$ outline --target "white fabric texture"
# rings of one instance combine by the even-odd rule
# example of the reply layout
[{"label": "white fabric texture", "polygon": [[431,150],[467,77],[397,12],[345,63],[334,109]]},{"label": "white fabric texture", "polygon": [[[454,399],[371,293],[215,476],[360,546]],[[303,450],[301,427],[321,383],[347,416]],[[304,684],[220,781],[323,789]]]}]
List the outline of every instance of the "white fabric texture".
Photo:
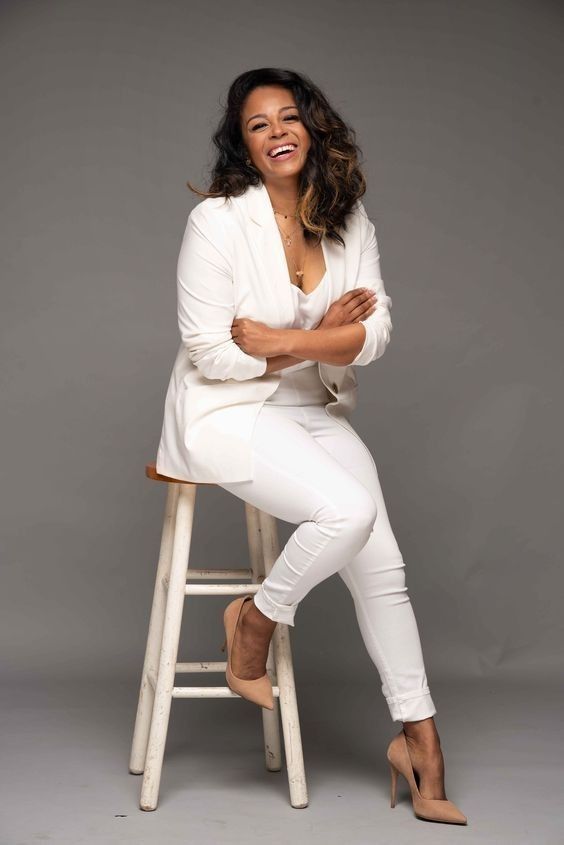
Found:
[{"label": "white fabric texture", "polygon": [[[365,646],[380,675],[383,693],[394,721],[412,721],[429,717],[436,712],[427,681],[417,625],[405,581],[405,565],[390,524],[375,464],[370,452],[349,422],[346,428],[327,415],[323,405],[277,405],[264,403],[258,416],[251,443],[254,466],[253,480],[220,484],[225,490],[276,517],[298,526],[286,544],[268,576],[261,584],[254,597],[255,604],[268,618],[293,626],[297,607],[312,588],[337,572],[350,591]],[[309,367],[302,370],[310,380],[312,388],[320,381],[317,367]]]},{"label": "white fabric texture", "polygon": [[[290,328],[295,318],[295,291],[290,282],[283,245],[266,186],[250,186],[241,196],[206,198],[190,212],[182,241],[177,268],[178,326],[181,340],[167,388],[162,429],[156,459],[157,471],[166,476],[198,482],[238,481],[252,478],[250,443],[254,424],[262,404],[273,394],[282,378],[281,370],[266,374],[266,358],[246,354],[233,340],[230,329],[235,318],[249,317],[276,329]],[[341,367],[317,361],[319,376],[331,395],[326,412],[338,420],[349,416],[357,404],[357,381],[354,365],[367,365],[382,356],[389,342],[392,329],[390,314],[392,301],[384,289],[374,228],[361,201],[356,202],[341,233],[345,246],[324,236],[321,242],[328,275],[323,293],[328,295],[330,304],[354,288],[365,286],[377,294],[377,309],[362,323],[366,335],[361,350],[350,364]]]},{"label": "white fabric texture", "polygon": [[[319,375],[318,361],[305,360],[280,371],[280,383],[272,395],[268,397],[265,404],[300,405],[328,403],[332,398],[331,393],[323,383]],[[329,272],[328,269],[314,290],[306,294],[299,287],[288,282],[293,293],[295,313],[294,319],[289,328],[298,329],[311,329],[320,322],[331,304]],[[315,369],[315,377],[307,371]]]}]

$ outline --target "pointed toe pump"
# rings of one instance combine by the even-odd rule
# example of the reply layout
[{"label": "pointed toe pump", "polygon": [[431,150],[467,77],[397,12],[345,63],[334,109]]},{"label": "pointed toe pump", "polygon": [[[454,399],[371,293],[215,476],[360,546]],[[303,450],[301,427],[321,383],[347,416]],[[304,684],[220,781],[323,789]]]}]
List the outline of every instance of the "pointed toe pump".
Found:
[{"label": "pointed toe pump", "polygon": [[230,689],[242,697],[265,708],[274,710],[274,701],[272,685],[267,673],[256,679],[243,679],[236,676],[233,672],[231,666],[231,658],[232,646],[236,630],[241,616],[241,612],[245,602],[252,600],[253,595],[247,595],[238,598],[229,603],[224,612],[224,623],[226,638],[221,648],[223,652],[227,646],[226,680]]},{"label": "pointed toe pump", "polygon": [[457,824],[467,824],[467,818],[456,806],[453,802],[447,799],[427,799],[422,797],[416,782],[415,775],[409,754],[405,734],[403,730],[392,739],[387,751],[387,758],[390,764],[391,776],[391,808],[395,807],[396,799],[398,774],[402,774],[406,779],[410,789],[414,812],[417,817],[424,820]]}]

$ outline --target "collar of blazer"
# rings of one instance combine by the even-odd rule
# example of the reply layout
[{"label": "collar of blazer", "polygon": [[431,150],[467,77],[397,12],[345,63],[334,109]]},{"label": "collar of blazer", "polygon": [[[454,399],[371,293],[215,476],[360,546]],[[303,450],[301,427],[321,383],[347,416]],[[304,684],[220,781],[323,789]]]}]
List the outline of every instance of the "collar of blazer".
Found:
[{"label": "collar of blazer", "polygon": [[[232,198],[242,206],[246,220],[246,233],[252,245],[255,258],[260,265],[265,283],[276,300],[280,318],[280,326],[292,321],[294,313],[294,303],[286,258],[281,237],[268,192],[263,182],[257,186],[249,186],[243,194],[236,198]],[[345,248],[323,237],[321,243],[326,267],[329,272],[333,301],[345,292]],[[347,244],[347,232],[343,236]]]}]

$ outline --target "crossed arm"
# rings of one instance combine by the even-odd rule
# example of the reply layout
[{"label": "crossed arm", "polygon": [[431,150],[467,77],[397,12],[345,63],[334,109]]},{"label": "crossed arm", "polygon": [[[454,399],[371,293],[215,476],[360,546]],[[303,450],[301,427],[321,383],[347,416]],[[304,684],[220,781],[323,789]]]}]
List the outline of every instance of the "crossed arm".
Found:
[{"label": "crossed arm", "polygon": [[266,373],[282,369],[304,360],[315,360],[339,366],[344,366],[352,362],[362,349],[366,334],[357,320],[362,319],[377,307],[373,305],[374,297],[361,288],[346,294],[334,303],[318,326],[313,329],[273,329],[260,322],[245,318],[233,321],[232,330],[233,340],[248,354],[261,355],[267,359]]},{"label": "crossed arm", "polygon": [[361,327],[361,322],[332,328],[322,331],[318,329],[307,329],[273,330],[280,333],[280,348],[287,350],[276,355],[267,357],[266,373],[279,370],[293,365],[304,360],[314,360],[335,365],[343,366],[351,363],[360,351],[364,342],[365,332]]},{"label": "crossed arm", "polygon": [[[360,203],[363,228],[358,284],[365,286],[348,292],[331,306],[326,316],[315,329],[276,329],[249,318],[236,319],[228,239],[217,225],[212,225],[202,204],[190,213],[179,257],[177,277],[178,319],[181,337],[191,360],[206,378],[244,380],[254,378],[305,360],[314,360],[338,366],[365,365],[382,355],[389,341],[392,328],[390,316],[391,298],[386,295],[380,272],[378,247],[374,227]],[[344,307],[348,305],[347,315],[356,315],[356,321],[344,324],[326,319],[331,311],[335,312]],[[367,299],[363,291],[371,292],[375,295],[370,312],[365,308]]]}]

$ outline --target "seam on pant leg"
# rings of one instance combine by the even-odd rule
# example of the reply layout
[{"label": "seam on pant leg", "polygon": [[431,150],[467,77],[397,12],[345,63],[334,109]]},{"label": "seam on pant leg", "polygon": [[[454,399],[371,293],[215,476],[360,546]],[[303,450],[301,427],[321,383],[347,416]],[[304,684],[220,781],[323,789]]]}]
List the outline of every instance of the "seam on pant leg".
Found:
[{"label": "seam on pant leg", "polygon": [[359,588],[354,576],[352,570],[347,572],[355,592],[355,605],[359,607],[362,614],[367,623],[367,627],[370,632],[377,651],[381,659],[384,672],[389,686],[394,695],[394,699],[401,716],[401,702],[398,697],[398,689],[386,658],[373,628],[371,619],[364,606],[363,595]]}]

